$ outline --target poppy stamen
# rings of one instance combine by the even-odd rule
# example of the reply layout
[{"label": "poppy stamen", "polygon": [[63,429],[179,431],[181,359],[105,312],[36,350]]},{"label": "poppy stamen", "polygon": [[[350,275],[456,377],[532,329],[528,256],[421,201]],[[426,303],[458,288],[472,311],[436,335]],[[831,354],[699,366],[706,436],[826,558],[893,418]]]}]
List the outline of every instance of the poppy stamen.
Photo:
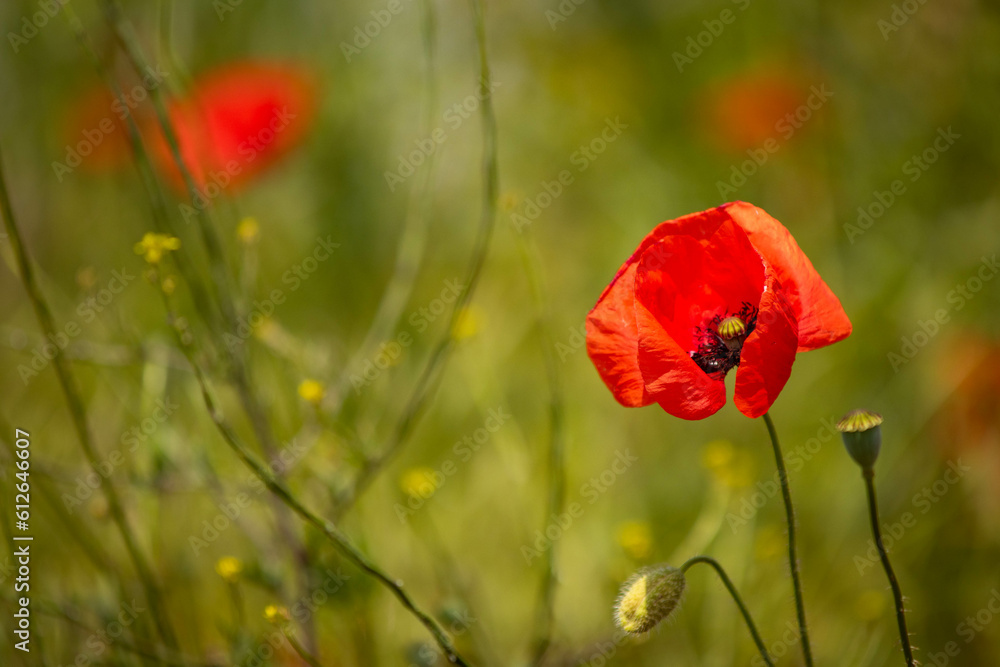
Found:
[{"label": "poppy stamen", "polygon": [[715,379],[722,379],[733,368],[739,365],[741,352],[744,342],[754,330],[756,324],[758,309],[748,302],[744,302],[738,312],[733,315],[727,313],[714,316],[705,327],[700,326],[696,329],[699,345],[697,350],[690,353],[691,357],[704,372]]}]

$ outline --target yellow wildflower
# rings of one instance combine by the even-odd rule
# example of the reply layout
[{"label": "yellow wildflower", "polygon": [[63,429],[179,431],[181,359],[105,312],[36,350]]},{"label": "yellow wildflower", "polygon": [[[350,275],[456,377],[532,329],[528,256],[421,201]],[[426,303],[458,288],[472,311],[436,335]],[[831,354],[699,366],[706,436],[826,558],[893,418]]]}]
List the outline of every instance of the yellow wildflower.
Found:
[{"label": "yellow wildflower", "polygon": [[275,625],[283,625],[290,620],[289,612],[285,607],[271,604],[273,605],[267,605],[264,610],[264,616],[267,621]]},{"label": "yellow wildflower", "polygon": [[221,578],[230,583],[235,583],[238,579],[243,569],[243,563],[238,559],[232,556],[228,556],[219,559],[215,564],[215,570]]},{"label": "yellow wildflower", "polygon": [[247,217],[243,218],[238,224],[236,231],[239,238],[243,243],[248,244],[253,243],[257,238],[259,234],[259,226],[257,220],[253,217]]},{"label": "yellow wildflower", "polygon": [[323,398],[325,393],[325,389],[323,384],[316,380],[306,378],[298,385],[298,394],[304,400],[315,405],[319,405]]},{"label": "yellow wildflower", "polygon": [[629,557],[638,560],[646,559],[652,551],[653,538],[650,523],[643,521],[633,521],[625,521],[619,525],[616,536],[618,543]]},{"label": "yellow wildflower", "polygon": [[426,466],[412,468],[404,472],[400,480],[400,487],[403,492],[412,497],[419,498],[429,498],[438,488],[438,484],[437,475],[434,470]]},{"label": "yellow wildflower", "polygon": [[148,263],[155,266],[160,262],[165,254],[170,251],[174,251],[180,248],[181,243],[178,238],[165,234],[147,232],[143,237],[141,241],[135,244],[134,249],[135,254],[142,255],[144,260]]}]

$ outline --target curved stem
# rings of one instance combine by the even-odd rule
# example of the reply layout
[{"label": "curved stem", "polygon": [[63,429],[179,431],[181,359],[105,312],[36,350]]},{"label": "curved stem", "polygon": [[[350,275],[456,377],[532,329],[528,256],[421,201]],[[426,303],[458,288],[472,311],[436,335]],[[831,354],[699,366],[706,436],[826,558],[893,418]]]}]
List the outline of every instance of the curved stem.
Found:
[{"label": "curved stem", "polygon": [[915,667],[916,663],[913,656],[906,624],[903,594],[895,575],[882,539],[874,480],[874,469],[868,468],[863,471],[866,486],[869,509],[869,513],[872,529],[882,564],[891,587],[894,599],[898,626],[905,660],[908,667]]},{"label": "curved stem", "polygon": [[789,562],[795,597],[798,624],[802,640],[801,644],[806,667],[813,667],[813,662],[801,586],[796,550],[796,534],[794,513],[784,460],[777,434],[769,413],[764,413],[763,418],[766,424],[773,447],[785,509],[788,532],[788,548]]},{"label": "curved stem", "polygon": [[427,629],[450,663],[463,667],[469,667],[469,663],[457,652],[450,637],[435,619],[418,607],[408,593],[404,590],[402,581],[391,577],[370,560],[330,521],[324,519],[310,509],[289,490],[285,483],[270,467],[257,458],[225,419],[215,399],[204,370],[197,360],[194,351],[174,324],[178,320],[169,296],[161,291],[160,294],[179,347],[187,359],[195,376],[207,413],[225,442],[270,492],[306,523],[318,529],[350,562],[385,586],[414,617]]},{"label": "curved stem", "polygon": [[[66,400],[72,423],[85,458],[93,471],[98,474],[101,487],[108,504],[109,513],[118,530],[148,599],[157,630],[169,650],[177,650],[178,644],[167,614],[166,605],[150,564],[140,547],[138,539],[130,527],[121,498],[110,478],[100,474],[101,458],[94,443],[84,403],[70,365],[61,348],[55,352],[52,361],[61,388]],[[50,339],[55,340],[55,323],[47,302],[36,282],[28,253],[15,220],[0,156],[0,209],[19,271],[40,328]]]},{"label": "curved stem", "polygon": [[499,188],[496,121],[492,98],[492,77],[487,55],[483,0],[471,0],[478,51],[480,112],[482,119],[483,153],[482,160],[483,191],[479,226],[473,251],[462,287],[457,297],[446,327],[429,358],[384,449],[368,460],[333,513],[335,517],[341,516],[356,502],[390,460],[402,449],[426,409],[454,347],[453,331],[459,319],[471,301],[482,272],[489,249],[496,221],[496,207]]},{"label": "curved stem", "polygon": [[773,667],[773,663],[753,620],[750,613],[732,582],[720,564],[715,559],[705,556],[696,556],[686,561],[680,568],[683,574],[692,566],[699,563],[703,563],[712,567],[716,572],[729,592],[740,611],[762,658],[768,667]]},{"label": "curved stem", "polygon": [[[555,346],[550,324],[550,311],[542,279],[541,261],[527,236],[516,232],[512,235],[522,260],[536,314],[536,323],[550,394],[549,410],[548,503],[546,517],[561,514],[565,505],[566,485],[564,425],[565,421],[565,406],[559,369],[553,353]],[[555,620],[555,596],[559,576],[557,544],[553,543],[546,553],[545,569],[536,608],[536,635],[531,664],[542,665],[550,646]]]}]

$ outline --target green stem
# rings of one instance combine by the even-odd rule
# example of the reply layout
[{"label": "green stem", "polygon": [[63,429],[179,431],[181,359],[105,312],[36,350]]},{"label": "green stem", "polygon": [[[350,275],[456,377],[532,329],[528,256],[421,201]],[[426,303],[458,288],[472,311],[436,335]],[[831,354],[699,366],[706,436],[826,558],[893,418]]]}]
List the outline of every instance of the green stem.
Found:
[{"label": "green stem", "polygon": [[869,509],[869,514],[873,533],[880,556],[881,561],[893,593],[897,621],[904,657],[908,667],[913,667],[917,664],[914,658],[905,619],[904,598],[889,559],[888,553],[884,545],[880,527],[880,523],[874,479],[874,471],[871,467],[862,471],[866,486]]},{"label": "green stem", "polygon": [[715,559],[705,556],[696,556],[686,561],[680,568],[683,574],[692,566],[699,563],[707,564],[715,570],[738,607],[762,658],[768,667],[773,667],[773,663],[748,609],[744,603],[735,586],[722,567]]},{"label": "green stem", "polygon": [[785,464],[775,427],[768,412],[763,415],[773,447],[785,509],[788,534],[788,547],[789,562],[795,597],[797,617],[801,638],[801,645],[806,667],[813,667],[813,659],[808,634],[808,630],[796,551],[796,532],[794,512]]},{"label": "green stem", "polygon": [[[523,234],[514,232],[514,240],[521,256],[531,295],[536,311],[536,324],[550,392],[549,413],[550,427],[548,461],[548,507],[545,517],[562,514],[566,488],[564,427],[565,411],[561,379],[553,351],[555,347],[551,332],[549,310],[541,274],[541,262],[528,238]],[[554,543],[546,552],[545,570],[536,610],[536,625],[537,629],[532,664],[541,665],[549,648],[555,620],[554,611],[556,587],[558,580],[558,546]]]},{"label": "green stem", "polygon": [[390,577],[358,550],[333,522],[325,520],[304,505],[272,471],[270,467],[259,461],[224,418],[214,398],[205,373],[197,361],[189,344],[185,343],[177,327],[172,324],[177,320],[169,297],[161,292],[170,322],[180,348],[186,356],[197,380],[204,404],[211,420],[227,444],[268,490],[304,521],[318,529],[353,564],[388,588],[401,604],[425,626],[450,662],[461,667],[469,667],[469,663],[456,652],[451,640],[436,620],[416,606],[409,594],[404,590],[402,581]]},{"label": "green stem", "polygon": [[[69,364],[62,350],[57,349],[53,358],[53,363],[60,386],[65,397],[78,440],[88,463],[100,481],[102,490],[107,500],[110,514],[120,534],[147,596],[158,632],[166,645],[176,652],[177,642],[167,617],[161,594],[149,564],[140,549],[138,542],[129,525],[119,496],[111,480],[100,473],[101,458],[94,445],[86,414],[85,408]],[[0,209],[22,279],[41,329],[46,336],[54,340],[56,328],[50,309],[34,278],[33,269],[19,230],[15,222],[12,205],[6,183],[1,154],[0,157]]]},{"label": "green stem", "polygon": [[426,408],[454,346],[453,332],[458,319],[470,302],[483,269],[495,226],[497,201],[499,188],[496,121],[492,98],[492,82],[487,53],[483,0],[471,0],[478,51],[480,108],[482,120],[483,151],[482,162],[483,191],[479,226],[473,252],[461,291],[457,297],[446,328],[431,354],[385,448],[369,460],[359,473],[354,483],[335,511],[335,516],[340,516],[355,503],[389,461],[402,449]]},{"label": "green stem", "polygon": [[309,652],[295,637],[293,633],[286,628],[282,628],[282,632],[286,639],[299,656],[312,667],[322,667],[318,659]]}]

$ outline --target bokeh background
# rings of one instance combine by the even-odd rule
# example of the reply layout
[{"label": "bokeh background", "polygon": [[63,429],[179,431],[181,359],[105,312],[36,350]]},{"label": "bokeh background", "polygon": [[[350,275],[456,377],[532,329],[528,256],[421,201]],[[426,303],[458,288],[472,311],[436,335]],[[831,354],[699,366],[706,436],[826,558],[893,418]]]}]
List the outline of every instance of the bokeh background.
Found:
[{"label": "bokeh background", "polygon": [[[923,664],[994,665],[999,661],[1000,560],[1000,320],[995,258],[1000,240],[1000,11],[995,3],[960,0],[822,3],[563,0],[488,2],[483,16],[497,127],[496,225],[472,301],[450,322],[482,226],[484,142],[474,4],[433,0],[337,3],[127,2],[122,9],[139,48],[163,76],[156,90],[174,103],[190,98],[209,74],[246,62],[278,64],[303,88],[295,136],[256,172],[220,189],[203,220],[185,221],[187,197],[154,130],[143,134],[180,248],[167,254],[153,282],[135,244],[155,227],[150,200],[118,124],[105,144],[65,174],[56,166],[109,112],[101,73],[71,28],[76,16],[107,75],[128,91],[140,81],[100,2],[12,2],[0,6],[6,44],[0,51],[0,146],[15,213],[59,330],[74,322],[80,329],[66,349],[100,457],[160,588],[180,651],[163,652],[141,585],[81,450],[52,363],[22,374],[44,343],[5,236],[0,277],[5,542],[13,529],[12,428],[32,433],[32,653],[15,652],[12,629],[0,638],[0,663],[18,665],[305,665],[287,639],[262,652],[275,627],[263,614],[269,604],[290,609],[288,632],[324,665],[444,665],[429,634],[389,592],[259,488],[215,428],[160,298],[164,278],[227,421],[260,454],[223,341],[224,329],[203,322],[175,261],[184,255],[206,291],[214,285],[198,226],[208,224],[219,238],[237,314],[251,324],[238,349],[275,445],[288,455],[282,473],[292,491],[382,568],[452,633],[459,651],[476,665],[535,665],[540,641],[551,640],[540,662],[550,665],[761,665],[732,603],[709,571],[691,570],[686,601],[673,620],[639,641],[617,637],[610,612],[619,586],[638,567],[707,553],[722,562],[742,592],[779,664],[800,664],[781,510],[766,429],[729,406],[708,420],[687,423],[654,408],[624,409],[607,392],[583,350],[583,319],[621,263],[655,223],[732,200],[751,201],[785,223],[841,300],[855,327],[847,341],[800,356],[772,413],[785,447],[800,526],[800,559],[817,664],[865,667],[902,662],[887,584],[872,555],[861,477],[829,425],[851,407],[883,413],[884,448],[877,467],[881,509]],[[424,410],[354,504],[343,503],[361,464],[393,442],[436,345],[451,337]],[[13,628],[13,546],[1,555],[3,628]],[[564,509],[577,502],[577,516],[552,518],[552,484],[564,478]],[[135,117],[153,119],[149,97],[142,94]],[[558,574],[545,585],[549,553]],[[115,273],[132,278],[113,294]],[[239,107],[239,91],[219,96]]]}]

